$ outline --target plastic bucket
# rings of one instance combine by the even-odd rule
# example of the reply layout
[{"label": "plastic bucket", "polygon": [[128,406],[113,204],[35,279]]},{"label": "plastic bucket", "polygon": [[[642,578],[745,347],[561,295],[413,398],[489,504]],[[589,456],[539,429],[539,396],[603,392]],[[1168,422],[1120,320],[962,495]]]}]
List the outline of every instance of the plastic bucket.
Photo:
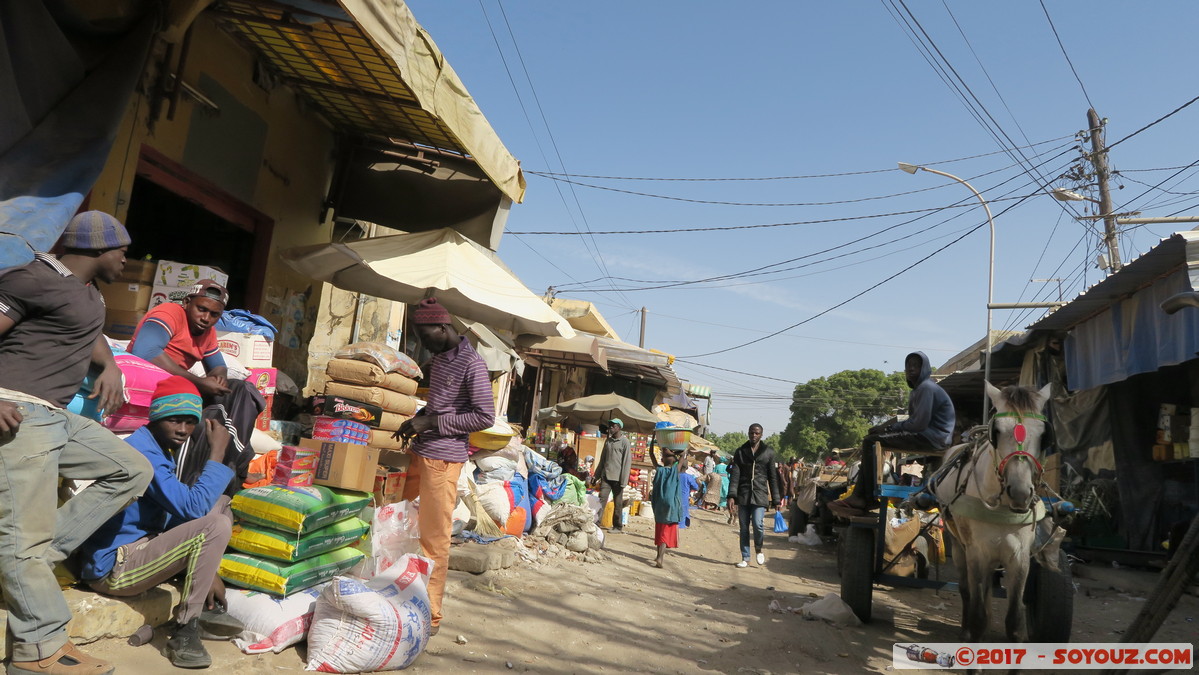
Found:
[{"label": "plastic bucket", "polygon": [[648,502],[640,502],[639,516],[647,518],[653,518],[652,505]]}]

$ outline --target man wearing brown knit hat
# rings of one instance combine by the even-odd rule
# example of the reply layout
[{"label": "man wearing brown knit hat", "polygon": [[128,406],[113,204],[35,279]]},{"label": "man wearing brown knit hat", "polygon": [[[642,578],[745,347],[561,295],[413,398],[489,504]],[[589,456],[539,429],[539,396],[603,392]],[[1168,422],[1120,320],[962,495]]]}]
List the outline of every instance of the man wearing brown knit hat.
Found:
[{"label": "man wearing brown knit hat", "polygon": [[439,631],[452,527],[452,512],[457,499],[456,487],[462,467],[467,459],[467,441],[469,433],[491,427],[495,422],[494,402],[487,369],[483,360],[464,337],[459,335],[451,324],[451,314],[434,299],[428,298],[420,302],[412,317],[420,342],[434,355],[427,370],[429,386],[426,406],[395,433],[396,438],[414,439],[411,449],[411,461],[402,499],[410,500],[421,497],[418,513],[421,547],[434,564],[428,587],[434,635]]},{"label": "man wearing brown knit hat", "polygon": [[[113,410],[124,401],[120,373],[101,333],[106,311],[93,281],[114,282],[123,270],[130,238],[122,224],[110,215],[92,210],[73,217],[60,241],[66,251],[58,258],[39,252],[32,263],[0,271],[0,560],[0,581],[8,611],[8,627],[13,637],[9,674],[102,675],[113,671],[111,664],[84,654],[69,641],[66,627],[72,616],[52,570],[106,521],[144,492],[153,474],[147,459],[96,422],[64,410],[80,387],[91,363],[101,369],[92,393],[104,410]],[[95,481],[59,508],[55,478]]]}]

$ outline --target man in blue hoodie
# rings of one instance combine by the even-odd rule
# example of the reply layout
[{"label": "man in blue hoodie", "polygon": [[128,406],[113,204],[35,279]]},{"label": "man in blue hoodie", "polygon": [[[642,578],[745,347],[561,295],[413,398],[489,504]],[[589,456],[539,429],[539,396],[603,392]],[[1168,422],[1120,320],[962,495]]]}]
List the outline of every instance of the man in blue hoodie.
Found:
[{"label": "man in blue hoodie", "polygon": [[83,553],[82,577],[95,591],[112,596],[135,596],[181,573],[185,574],[181,600],[175,611],[176,628],[166,647],[167,656],[177,668],[207,668],[212,660],[200,641],[201,629],[220,640],[239,634],[241,627],[223,612],[224,588],[216,573],[233,528],[229,497],[222,494],[235,473],[223,463],[231,434],[215,420],[206,420],[209,455],[201,474],[192,486],[179,481],[175,454],[201,420],[201,397],[194,383],[181,376],[172,376],[158,383],[151,401],[148,425],[137,430],[125,441],[148,459],[153,468],[153,480],[143,496],[96,531],[81,548]]},{"label": "man in blue hoodie", "polygon": [[829,507],[836,514],[845,516],[858,515],[878,507],[879,501],[876,495],[876,461],[874,445],[877,441],[885,448],[918,452],[944,450],[951,445],[955,421],[954,406],[947,393],[931,379],[932,368],[927,356],[921,352],[914,352],[905,357],[905,380],[912,389],[909,398],[907,420],[873,427],[862,443],[861,463],[853,491],[848,497],[830,503]]}]

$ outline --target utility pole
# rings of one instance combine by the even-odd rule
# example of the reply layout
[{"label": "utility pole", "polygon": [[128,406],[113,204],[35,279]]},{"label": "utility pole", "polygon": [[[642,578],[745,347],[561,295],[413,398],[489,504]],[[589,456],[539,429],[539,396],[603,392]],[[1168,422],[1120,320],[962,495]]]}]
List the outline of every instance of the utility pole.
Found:
[{"label": "utility pole", "polygon": [[641,321],[640,328],[639,347],[644,348],[645,344],[646,322],[646,307],[641,307]]},{"label": "utility pole", "polygon": [[1113,271],[1117,271],[1122,267],[1117,238],[1117,224],[1115,214],[1112,213],[1113,208],[1108,184],[1109,174],[1102,122],[1094,109],[1088,109],[1088,126],[1092,147],[1091,161],[1095,170],[1099,191],[1099,208],[1105,224],[1104,240],[1108,250],[1110,264]]}]

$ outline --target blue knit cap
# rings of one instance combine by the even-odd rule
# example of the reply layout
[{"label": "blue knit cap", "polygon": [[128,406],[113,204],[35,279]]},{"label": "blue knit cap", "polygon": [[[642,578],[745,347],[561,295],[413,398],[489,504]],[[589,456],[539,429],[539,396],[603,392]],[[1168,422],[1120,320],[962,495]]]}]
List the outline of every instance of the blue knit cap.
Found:
[{"label": "blue knit cap", "polygon": [[100,211],[88,211],[77,214],[69,223],[61,239],[61,244],[67,249],[92,250],[108,250],[130,245],[131,239],[125,227],[114,217]]}]

